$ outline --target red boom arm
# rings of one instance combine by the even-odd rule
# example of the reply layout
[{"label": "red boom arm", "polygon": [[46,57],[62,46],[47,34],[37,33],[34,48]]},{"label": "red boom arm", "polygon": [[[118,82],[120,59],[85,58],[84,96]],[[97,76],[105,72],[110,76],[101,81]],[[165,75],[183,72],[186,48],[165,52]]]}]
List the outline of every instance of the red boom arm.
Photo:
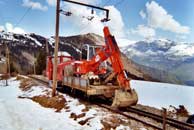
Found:
[{"label": "red boom arm", "polygon": [[117,75],[117,79],[120,87],[125,89],[128,90],[130,89],[129,80],[124,69],[121,59],[120,51],[116,41],[114,37],[110,33],[108,27],[104,27],[103,32],[104,30],[105,44],[106,46],[102,49],[98,51],[96,55],[89,61],[82,61],[82,62],[77,64],[77,68],[76,73],[84,74],[91,71],[95,73],[99,73],[99,67],[101,63],[109,58],[110,58],[113,70]]}]

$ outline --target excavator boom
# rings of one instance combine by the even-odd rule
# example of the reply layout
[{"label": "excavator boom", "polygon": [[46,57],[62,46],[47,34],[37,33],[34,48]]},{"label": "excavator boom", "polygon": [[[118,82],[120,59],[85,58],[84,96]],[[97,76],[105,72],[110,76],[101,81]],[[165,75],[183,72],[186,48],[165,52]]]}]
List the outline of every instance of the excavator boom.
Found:
[{"label": "excavator boom", "polygon": [[110,53],[110,57],[111,63],[115,73],[117,73],[117,79],[119,83],[119,87],[120,86],[125,89],[130,89],[129,80],[127,75],[125,71],[121,60],[121,56],[119,48],[117,43],[114,37],[114,36],[111,35],[109,31],[108,27],[104,27],[103,32],[104,30],[104,34],[106,46],[107,46]]},{"label": "excavator boom", "polygon": [[107,47],[110,52],[111,55],[110,56],[111,63],[114,71],[117,75],[117,80],[119,84],[120,88],[120,89],[115,91],[115,93],[112,105],[114,107],[125,107],[137,104],[138,98],[137,94],[134,89],[131,89],[130,84],[130,82],[125,70],[124,69],[123,64],[121,58],[121,54],[117,43],[114,37],[115,36],[112,36],[108,28],[109,27],[104,27],[103,31],[104,31],[105,42]]}]

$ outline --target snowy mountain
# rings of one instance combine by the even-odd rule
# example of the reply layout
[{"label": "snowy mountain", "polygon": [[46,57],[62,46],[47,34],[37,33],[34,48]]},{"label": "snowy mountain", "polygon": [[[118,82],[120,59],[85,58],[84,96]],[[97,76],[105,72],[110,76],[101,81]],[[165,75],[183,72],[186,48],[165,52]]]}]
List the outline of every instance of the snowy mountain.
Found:
[{"label": "snowy mountain", "polygon": [[[45,48],[46,46],[46,38],[42,37],[42,36],[31,33],[32,34],[18,34],[7,32],[2,31],[1,33],[0,31],[0,54],[1,56],[5,56],[6,44],[10,51],[11,67],[11,69],[15,68],[18,72],[27,73],[33,72],[33,65],[35,61],[35,56],[37,56],[39,52]],[[51,48],[50,44],[49,47],[50,48]]]},{"label": "snowy mountain", "polygon": [[20,44],[24,44],[29,43],[34,46],[42,46],[42,44],[40,40],[45,40],[43,37],[39,36],[38,35],[39,42],[37,39],[36,35],[32,33],[30,34],[17,34],[9,32],[2,31],[1,33],[0,31],[0,36],[1,40],[5,40],[15,42],[19,42]]},{"label": "snowy mountain", "polygon": [[[123,48],[122,49],[123,53],[125,54],[131,59],[137,63],[141,65],[147,66],[158,70],[161,74],[160,75],[165,72],[169,75],[169,78],[176,78],[179,82],[176,83],[183,83],[189,85],[194,85],[194,74],[190,71],[193,69],[194,65],[194,43],[177,43],[173,41],[164,39],[159,39],[157,40],[150,40],[140,41],[130,45]],[[157,77],[158,80],[162,77]],[[148,72],[151,73],[153,72]]]}]

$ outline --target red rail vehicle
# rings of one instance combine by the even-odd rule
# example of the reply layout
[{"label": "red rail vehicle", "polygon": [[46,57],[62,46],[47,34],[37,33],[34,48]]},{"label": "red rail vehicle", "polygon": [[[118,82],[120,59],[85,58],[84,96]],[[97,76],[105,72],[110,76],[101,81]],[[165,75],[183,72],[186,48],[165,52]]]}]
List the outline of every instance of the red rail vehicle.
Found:
[{"label": "red rail vehicle", "polygon": [[[93,96],[94,95],[99,96],[103,96],[107,98],[112,99],[112,107],[125,107],[137,104],[138,98],[137,94],[134,89],[131,89],[130,84],[130,80],[125,70],[124,69],[119,48],[115,39],[111,34],[108,27],[104,27],[103,32],[104,32],[105,44],[106,45],[102,46],[97,45],[93,46],[85,44],[82,48],[88,53],[86,57],[81,56],[80,60],[76,60],[70,56],[58,56],[57,75],[58,85],[62,85],[64,87],[69,87],[72,89],[78,90],[83,92],[89,96]],[[53,57],[49,56],[47,60],[47,73],[48,79],[52,81],[53,67],[53,60],[52,62]]]}]

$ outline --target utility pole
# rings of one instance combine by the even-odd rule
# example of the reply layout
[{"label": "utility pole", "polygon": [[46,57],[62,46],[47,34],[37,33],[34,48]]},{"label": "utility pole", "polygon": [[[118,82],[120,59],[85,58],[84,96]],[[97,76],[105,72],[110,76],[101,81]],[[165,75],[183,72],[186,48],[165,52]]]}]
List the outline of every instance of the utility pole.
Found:
[{"label": "utility pole", "polygon": [[6,54],[7,64],[8,72],[7,72],[10,78],[10,54],[8,46],[6,44]]},{"label": "utility pole", "polygon": [[57,70],[58,56],[58,51],[59,37],[59,21],[60,7],[60,0],[57,0],[56,11],[56,26],[55,30],[56,28],[55,33],[55,42],[54,57],[54,62],[53,77],[52,92],[52,96],[55,96],[56,94],[57,79]]},{"label": "utility pole", "polygon": [[34,75],[36,75],[36,61],[35,52],[34,55],[34,61],[33,65]]},{"label": "utility pole", "polygon": [[7,81],[10,76],[10,67],[9,54],[9,50],[7,44],[5,45],[6,49],[5,47],[6,53],[6,86],[8,86],[8,81]]},{"label": "utility pole", "polygon": [[166,108],[163,108],[163,130],[166,130],[166,120],[167,112]]},{"label": "utility pole", "polygon": [[49,56],[49,50],[48,43],[48,39],[46,39],[46,56]]}]

